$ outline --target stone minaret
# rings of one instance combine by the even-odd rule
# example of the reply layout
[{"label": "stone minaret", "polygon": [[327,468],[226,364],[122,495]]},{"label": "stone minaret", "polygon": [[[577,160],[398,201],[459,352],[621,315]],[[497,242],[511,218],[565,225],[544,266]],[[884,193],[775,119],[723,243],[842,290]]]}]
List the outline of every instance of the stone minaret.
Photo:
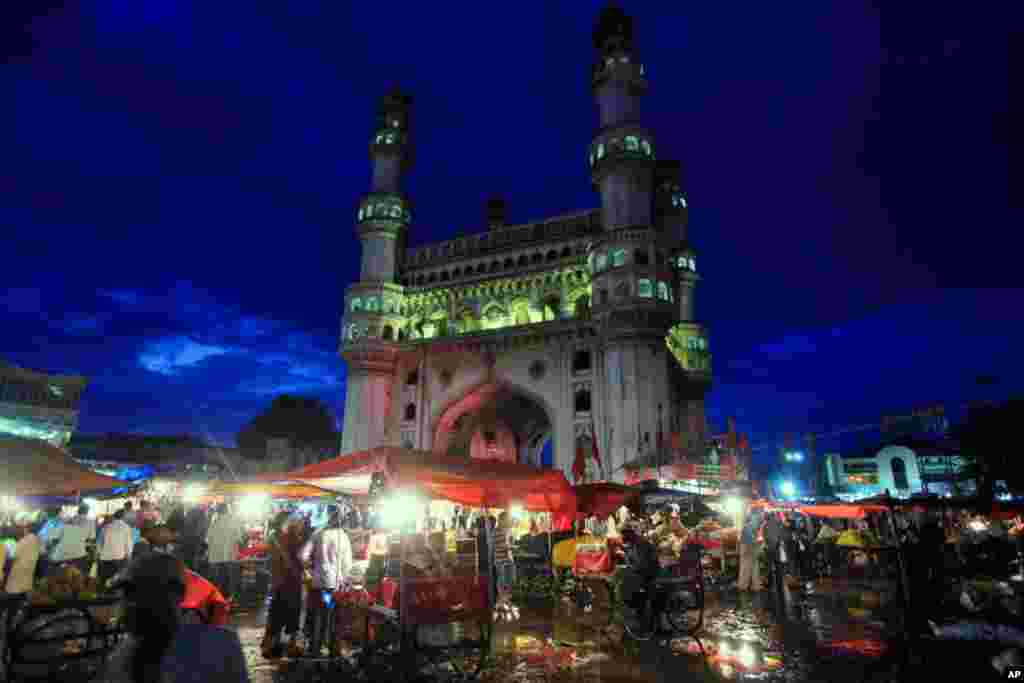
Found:
[{"label": "stone minaret", "polygon": [[411,217],[411,207],[401,188],[403,177],[411,163],[410,117],[412,100],[396,90],[383,98],[378,115],[378,123],[369,147],[372,169],[371,191],[361,200],[358,208],[356,233],[362,245],[361,271],[360,280],[347,288],[342,328],[341,353],[347,364],[346,400],[341,450],[343,454],[384,445],[392,406],[391,395],[398,354],[397,341],[404,336],[404,321],[400,314],[403,288],[395,282],[396,271]]}]

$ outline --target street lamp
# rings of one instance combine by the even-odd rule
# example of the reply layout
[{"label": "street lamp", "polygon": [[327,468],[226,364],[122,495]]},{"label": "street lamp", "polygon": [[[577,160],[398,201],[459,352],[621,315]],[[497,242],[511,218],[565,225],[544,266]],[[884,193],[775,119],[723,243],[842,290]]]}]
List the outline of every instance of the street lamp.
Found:
[{"label": "street lamp", "polygon": [[792,497],[795,495],[796,491],[795,485],[791,481],[786,481],[781,483],[781,490],[782,494],[786,497]]}]

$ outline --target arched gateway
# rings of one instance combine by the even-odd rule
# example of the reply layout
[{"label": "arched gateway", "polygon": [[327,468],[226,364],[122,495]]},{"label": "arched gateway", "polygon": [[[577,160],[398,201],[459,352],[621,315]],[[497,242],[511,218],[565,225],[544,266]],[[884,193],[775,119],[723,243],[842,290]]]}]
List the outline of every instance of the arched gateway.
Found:
[{"label": "arched gateway", "polygon": [[555,421],[545,399],[528,390],[497,381],[483,384],[450,404],[440,415],[433,430],[433,448],[435,452],[479,458],[542,465],[539,456],[543,443],[554,438]]},{"label": "arched gateway", "polygon": [[346,289],[340,351],[348,366],[342,453],[389,445],[485,458],[540,463],[546,459],[569,475],[577,451],[592,465],[595,446],[605,473],[620,481],[624,462],[649,453],[659,432],[683,432],[690,425],[703,425],[703,402],[711,371],[706,329],[694,319],[693,297],[698,279],[695,253],[687,238],[688,205],[678,162],[657,160],[654,136],[639,123],[639,102],[648,82],[633,44],[632,21],[620,9],[605,9],[595,26],[592,84],[600,117],[599,129],[586,152],[601,207],[521,225],[506,225],[504,200],[489,200],[482,231],[439,243],[407,248],[414,213],[401,183],[411,164],[411,99],[395,91],[383,99],[369,148],[373,168],[372,186],[356,210],[356,232],[362,244],[361,276]]}]

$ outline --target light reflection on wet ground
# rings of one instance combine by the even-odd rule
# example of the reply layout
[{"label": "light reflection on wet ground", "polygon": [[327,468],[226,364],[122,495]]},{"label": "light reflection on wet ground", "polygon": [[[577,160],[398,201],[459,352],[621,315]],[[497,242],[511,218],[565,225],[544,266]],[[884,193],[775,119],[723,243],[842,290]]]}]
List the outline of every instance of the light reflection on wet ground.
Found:
[{"label": "light reflection on wet ground", "polygon": [[[481,678],[488,683],[548,681],[602,682],[703,680],[828,681],[835,683],[861,680],[863,668],[883,654],[886,640],[898,626],[883,590],[872,591],[882,601],[872,609],[848,609],[848,596],[861,590],[853,586],[831,589],[818,588],[810,593],[784,590],[780,599],[770,593],[742,594],[726,590],[721,595],[709,594],[702,637],[706,658],[691,639],[680,639],[668,644],[624,642],[621,626],[609,625],[608,614],[600,599],[592,612],[585,614],[566,604],[549,611],[522,610],[520,621],[497,625],[493,663]],[[269,683],[280,678],[274,674],[288,663],[264,661],[260,652],[264,624],[258,611],[237,614],[236,623],[249,663],[253,683]]]}]

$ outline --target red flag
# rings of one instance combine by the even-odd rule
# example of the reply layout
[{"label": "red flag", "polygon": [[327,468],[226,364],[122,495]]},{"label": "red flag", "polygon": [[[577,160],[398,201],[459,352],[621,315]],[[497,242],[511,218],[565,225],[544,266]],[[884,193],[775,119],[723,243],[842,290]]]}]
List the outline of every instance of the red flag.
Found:
[{"label": "red flag", "polygon": [[731,451],[735,450],[737,447],[737,436],[734,419],[730,417],[728,420],[728,430],[726,440],[726,448]]},{"label": "red flag", "polygon": [[738,448],[741,453],[748,453],[750,449],[750,446],[748,441],[746,435],[741,433],[739,436],[738,444]]}]

